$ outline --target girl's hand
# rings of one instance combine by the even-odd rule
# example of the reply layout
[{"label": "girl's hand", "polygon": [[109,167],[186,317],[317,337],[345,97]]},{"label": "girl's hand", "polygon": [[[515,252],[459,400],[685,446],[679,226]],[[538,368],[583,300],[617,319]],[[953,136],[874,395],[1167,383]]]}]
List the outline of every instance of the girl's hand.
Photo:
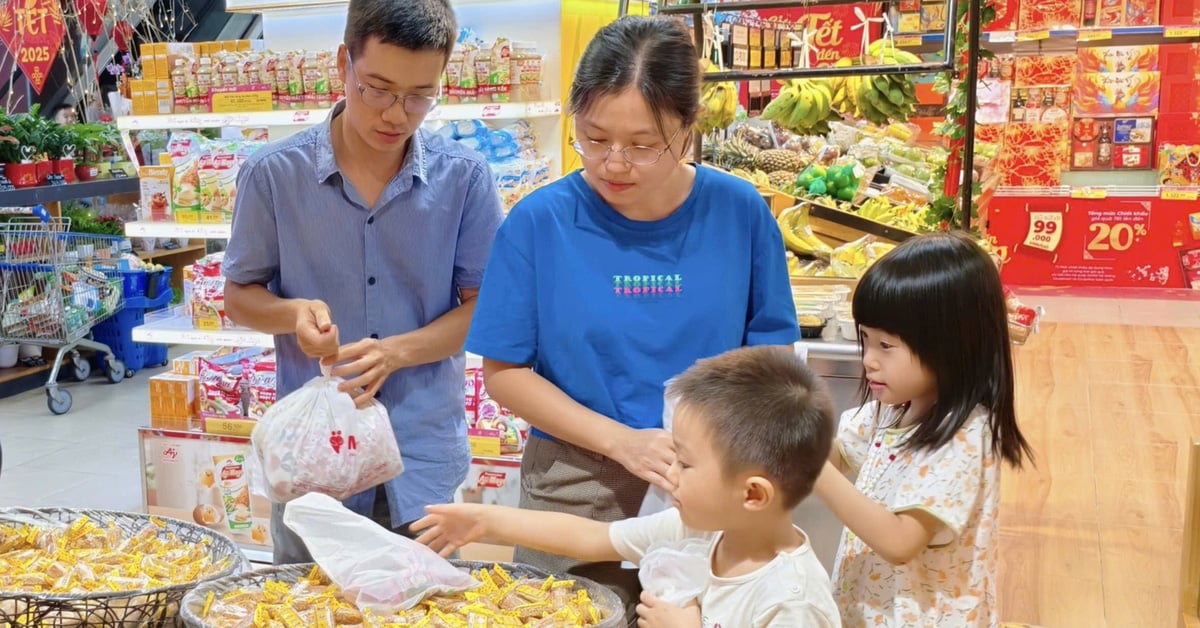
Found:
[{"label": "girl's hand", "polygon": [[702,627],[700,608],[695,599],[682,608],[666,603],[645,591],[641,595],[641,602],[637,607],[638,621],[637,628],[698,628]]},{"label": "girl's hand", "polygon": [[465,545],[479,540],[485,536],[487,529],[484,508],[473,504],[445,504],[426,506],[427,515],[410,525],[410,530],[414,533],[424,530],[416,540],[428,546],[445,558]]},{"label": "girl's hand", "polygon": [[669,432],[662,429],[629,429],[623,443],[618,449],[619,455],[617,461],[631,473],[671,494],[675,487],[668,478],[669,471],[675,460],[674,442]]}]

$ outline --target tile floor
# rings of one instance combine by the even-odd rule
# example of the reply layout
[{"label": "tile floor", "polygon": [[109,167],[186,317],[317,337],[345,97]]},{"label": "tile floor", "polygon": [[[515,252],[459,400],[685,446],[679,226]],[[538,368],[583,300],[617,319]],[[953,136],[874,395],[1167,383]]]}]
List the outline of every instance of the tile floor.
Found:
[{"label": "tile floor", "polygon": [[[1132,589],[1119,596],[1098,582],[1104,575],[1159,562],[1167,545],[1178,548],[1179,510],[1164,514],[1128,503],[1129,496],[1144,495],[1142,484],[1174,488],[1185,467],[1168,456],[1154,456],[1155,451],[1129,451],[1116,439],[1096,440],[1087,459],[1054,456],[1054,447],[1073,448],[1096,427],[1064,420],[1028,426],[1037,433],[1046,470],[1057,482],[1034,472],[1010,485],[1005,501],[1025,505],[1026,495],[1041,494],[1037,502],[1054,502],[1062,526],[1052,529],[1039,522],[1008,519],[1005,542],[1019,564],[1006,564],[1005,594],[1018,597],[1005,602],[1006,619],[1041,623],[1046,626],[1123,626],[1124,611],[1148,604]],[[1036,353],[1049,355],[1025,364],[1025,377],[1034,382],[1041,368],[1058,376],[1053,403],[1071,405],[1073,399],[1090,400],[1090,406],[1107,408],[1104,419],[1118,422],[1122,416],[1130,436],[1154,431],[1154,424],[1136,418],[1147,411],[1191,420],[1200,415],[1200,406],[1185,401],[1200,398],[1195,379],[1182,380],[1173,365],[1141,353],[1158,346],[1185,363],[1200,363],[1200,352],[1192,341],[1162,342],[1160,338],[1172,328],[1200,328],[1200,293],[1174,291],[1107,294],[1086,291],[1022,290],[1024,301],[1047,308],[1047,330],[1031,342],[1044,344]],[[34,391],[0,401],[0,439],[4,457],[0,480],[0,506],[60,506],[139,510],[141,503],[136,428],[146,423],[146,378],[154,371],[145,371],[115,386],[97,376],[88,382],[67,384],[75,397],[73,410],[57,418],[47,411],[44,392]],[[1101,531],[1093,525],[1065,525],[1085,518],[1063,515],[1076,507],[1097,519],[1166,515],[1171,521],[1134,521]],[[1091,621],[1078,614],[1066,621],[1052,609],[1062,606],[1064,593],[1094,612]],[[1178,589],[1163,569],[1163,581],[1151,583],[1163,594],[1149,604],[1169,607]],[[1094,476],[1095,493],[1055,490],[1067,487],[1061,478]],[[1074,533],[1092,553],[1056,551]],[[1120,556],[1131,563],[1123,567],[1103,551],[1107,546],[1131,550]],[[1138,542],[1150,525],[1168,534],[1149,544]],[[1043,578],[1021,576],[1034,560]],[[1176,388],[1180,395],[1152,394],[1159,386]],[[1085,342],[1066,339],[1065,329],[1075,329]],[[1071,382],[1070,371],[1091,374]],[[1165,503],[1181,503],[1169,490]],[[1107,348],[1107,338],[1118,341],[1116,351]],[[1067,468],[1076,462],[1089,468]],[[1189,329],[1188,339],[1200,333]],[[1129,538],[1111,536],[1129,532]]]}]

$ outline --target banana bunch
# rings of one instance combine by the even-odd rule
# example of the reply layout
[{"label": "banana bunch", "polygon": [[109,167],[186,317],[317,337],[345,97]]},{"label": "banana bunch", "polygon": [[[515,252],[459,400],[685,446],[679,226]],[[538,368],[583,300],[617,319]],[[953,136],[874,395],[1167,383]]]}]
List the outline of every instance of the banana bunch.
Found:
[{"label": "banana bunch", "polygon": [[[833,82],[833,107],[837,111],[884,127],[893,121],[906,122],[913,111],[917,102],[915,87],[909,77],[901,75],[868,75],[864,76],[849,76],[837,79]],[[912,53],[898,48],[883,38],[868,44],[867,56],[883,65],[919,64],[922,60]],[[839,67],[851,67],[863,64],[859,59],[842,58],[835,65]]]},{"label": "banana bunch", "polygon": [[[702,134],[707,134],[715,130],[727,128],[734,122],[738,106],[738,95],[737,86],[731,82],[704,83],[702,95],[702,109],[695,124],[695,130]],[[705,71],[710,73],[718,71],[715,65],[708,64]]]},{"label": "banana bunch", "polygon": [[897,211],[890,201],[883,197],[874,197],[861,205],[857,213],[862,217],[886,224],[891,224],[897,217]]},{"label": "banana bunch", "polygon": [[734,168],[731,172],[733,175],[750,182],[757,188],[771,188],[771,182],[768,174],[760,170],[749,171],[742,168]]},{"label": "banana bunch", "polygon": [[776,218],[787,249],[797,255],[821,258],[828,261],[831,257],[833,251],[831,247],[815,236],[809,223],[808,207],[804,203],[783,210]]},{"label": "banana bunch", "polygon": [[781,82],[783,86],[776,97],[764,109],[761,115],[761,119],[776,122],[779,126],[799,135],[824,135],[830,132],[829,122],[841,118],[833,109],[833,93],[830,82],[819,79],[791,79]]}]

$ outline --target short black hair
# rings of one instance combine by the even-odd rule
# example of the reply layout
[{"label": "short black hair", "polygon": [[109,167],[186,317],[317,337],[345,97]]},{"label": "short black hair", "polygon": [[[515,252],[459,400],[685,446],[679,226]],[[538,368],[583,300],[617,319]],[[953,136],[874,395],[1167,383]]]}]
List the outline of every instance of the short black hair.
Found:
[{"label": "short black hair", "polygon": [[[898,337],[936,380],[937,399],[927,416],[920,417],[905,446],[915,449],[936,449],[949,443],[979,406],[988,410],[993,451],[1018,468],[1026,456],[1032,457],[1032,450],[1019,429],[1015,412],[1013,363],[1005,298],[999,272],[991,257],[966,234],[935,233],[910,238],[882,257],[863,274],[853,297],[853,316],[857,325],[879,329]],[[864,381],[863,400],[870,396]]]},{"label": "short black hair", "polygon": [[348,7],[344,41],[352,58],[360,54],[370,38],[378,38],[380,42],[414,51],[442,51],[448,59],[457,38],[457,20],[448,0],[350,0]]},{"label": "short black hair", "polygon": [[777,486],[783,498],[783,506],[790,510],[808,496],[830,453],[836,426],[832,399],[826,386],[789,347],[760,346],[736,349],[698,362],[668,384],[667,397],[677,400],[676,412],[682,409],[692,412],[706,424],[715,449],[723,454],[722,464],[727,475],[749,471],[763,474]]},{"label": "short black hair", "polygon": [[664,119],[669,116],[678,119],[683,126],[689,127],[696,121],[700,107],[700,91],[701,77],[697,53],[690,31],[679,21],[666,17],[625,16],[601,28],[587,46],[578,64],[569,95],[569,108],[572,115],[585,114],[598,98],[619,93],[632,86],[641,94],[654,114],[658,130],[668,139]]}]

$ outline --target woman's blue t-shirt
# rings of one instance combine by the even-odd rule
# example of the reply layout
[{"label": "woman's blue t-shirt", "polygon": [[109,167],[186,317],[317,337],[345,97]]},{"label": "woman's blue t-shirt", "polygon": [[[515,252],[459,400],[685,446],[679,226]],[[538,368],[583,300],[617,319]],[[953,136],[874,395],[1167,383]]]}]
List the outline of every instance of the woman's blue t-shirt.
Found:
[{"label": "woman's blue t-shirt", "polygon": [[781,235],[762,197],[753,186],[735,176],[698,166],[692,191],[677,211],[660,221],[630,221],[602,200],[577,171],[532,193],[516,205],[496,235],[466,345],[467,350],[493,360],[528,365],[582,405],[635,429],[662,427],[664,383],[701,359],[746,345],[790,345],[800,338]]}]

